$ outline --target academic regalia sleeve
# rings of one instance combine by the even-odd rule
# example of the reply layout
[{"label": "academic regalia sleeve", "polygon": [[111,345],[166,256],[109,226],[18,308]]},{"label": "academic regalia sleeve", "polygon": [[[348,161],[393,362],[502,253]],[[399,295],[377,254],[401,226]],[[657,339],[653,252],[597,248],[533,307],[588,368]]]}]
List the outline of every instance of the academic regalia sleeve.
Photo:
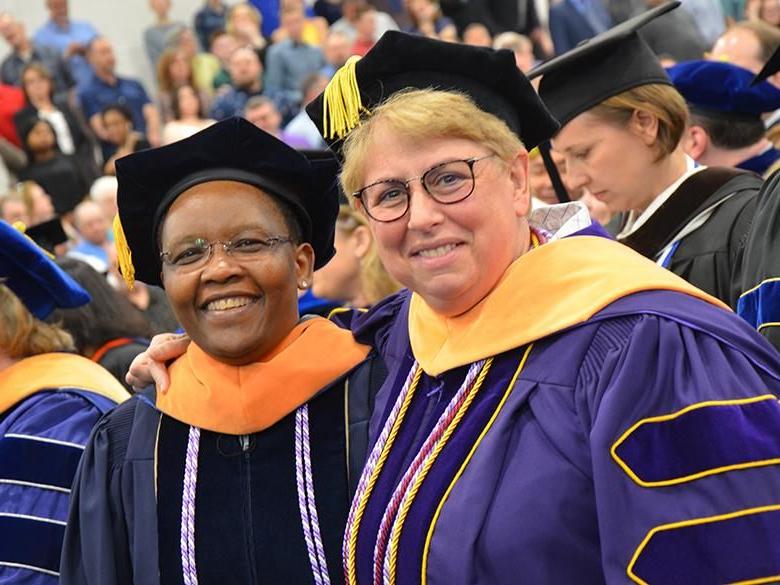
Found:
[{"label": "academic regalia sleeve", "polygon": [[159,573],[157,539],[157,506],[155,488],[155,453],[160,414],[143,395],[129,399],[104,416],[93,431],[81,460],[72,489],[69,515],[61,562],[61,584],[66,585],[159,585]]},{"label": "academic regalia sleeve", "polygon": [[776,397],[780,359],[749,329],[735,319],[734,334],[727,340],[664,317],[641,315],[603,323],[583,362],[575,392],[576,409],[588,436],[606,583],[688,584],[695,583],[754,582],[780,574],[780,408]]},{"label": "academic regalia sleeve", "polygon": [[737,312],[772,343],[776,349],[780,349],[780,256],[777,252],[780,247],[780,172],[775,172],[764,184],[759,192],[756,212],[750,230],[745,247],[742,269],[741,293],[737,306]]},{"label": "academic regalia sleeve", "polygon": [[347,326],[351,329],[356,340],[361,343],[372,347],[387,359],[389,350],[388,341],[395,326],[401,323],[406,323],[403,313],[408,310],[408,303],[411,295],[409,291],[404,289],[387,297],[380,301],[367,311],[354,312]]}]

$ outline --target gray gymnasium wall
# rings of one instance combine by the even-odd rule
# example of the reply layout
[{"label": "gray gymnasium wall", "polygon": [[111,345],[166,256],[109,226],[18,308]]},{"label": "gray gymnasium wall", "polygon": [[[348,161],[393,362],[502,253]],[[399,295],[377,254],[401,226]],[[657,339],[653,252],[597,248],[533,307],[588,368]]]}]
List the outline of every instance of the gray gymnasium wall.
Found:
[{"label": "gray gymnasium wall", "polygon": [[[143,30],[154,22],[154,17],[146,0],[70,0],[70,16],[74,19],[88,20],[105,36],[113,41],[117,59],[117,69],[120,75],[140,78],[151,95],[154,91],[154,77],[144,51],[142,39]],[[9,12],[26,24],[27,30],[31,36],[48,18],[44,0],[0,0],[0,10]],[[171,19],[182,21],[191,26],[195,12],[204,4],[204,0],[172,0]],[[7,52],[8,46],[0,39],[0,60]]]}]

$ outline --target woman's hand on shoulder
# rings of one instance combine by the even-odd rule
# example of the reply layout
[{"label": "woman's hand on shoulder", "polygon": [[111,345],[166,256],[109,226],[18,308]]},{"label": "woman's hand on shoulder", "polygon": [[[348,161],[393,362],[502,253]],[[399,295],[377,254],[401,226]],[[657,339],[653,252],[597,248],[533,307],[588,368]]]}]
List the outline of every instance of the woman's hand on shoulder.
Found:
[{"label": "woman's hand on shoulder", "polygon": [[136,390],[140,390],[154,383],[158,392],[163,393],[167,392],[170,381],[166,363],[184,354],[190,342],[190,338],[185,334],[178,334],[167,333],[154,336],[148,349],[134,358],[126,376],[126,381]]}]

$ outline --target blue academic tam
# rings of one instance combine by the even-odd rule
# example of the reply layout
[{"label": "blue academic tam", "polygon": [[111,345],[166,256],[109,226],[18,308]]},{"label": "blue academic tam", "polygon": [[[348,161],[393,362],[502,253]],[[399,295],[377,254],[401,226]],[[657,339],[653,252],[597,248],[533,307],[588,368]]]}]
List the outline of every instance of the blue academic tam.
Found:
[{"label": "blue academic tam", "polygon": [[28,237],[6,222],[0,220],[0,281],[11,290],[37,318],[42,319],[49,315],[55,308],[72,308],[86,304],[91,300],[87,292],[66,273],[37,245]]}]

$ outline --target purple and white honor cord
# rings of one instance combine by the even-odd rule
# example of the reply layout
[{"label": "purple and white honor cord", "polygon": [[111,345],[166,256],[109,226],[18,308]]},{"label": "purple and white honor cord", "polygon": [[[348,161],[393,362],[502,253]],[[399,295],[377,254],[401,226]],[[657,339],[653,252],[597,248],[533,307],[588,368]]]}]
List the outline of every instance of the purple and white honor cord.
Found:
[{"label": "purple and white honor cord", "polygon": [[189,430],[185,466],[183,486],[180,543],[182,563],[184,585],[198,585],[195,552],[195,510],[200,434],[200,428],[191,426]]},{"label": "purple and white honor cord", "polygon": [[295,436],[296,480],[299,508],[302,521],[303,531],[312,571],[316,585],[330,585],[330,583],[320,530],[315,500],[310,448],[309,423],[308,405],[304,404],[296,411],[295,420]]}]

